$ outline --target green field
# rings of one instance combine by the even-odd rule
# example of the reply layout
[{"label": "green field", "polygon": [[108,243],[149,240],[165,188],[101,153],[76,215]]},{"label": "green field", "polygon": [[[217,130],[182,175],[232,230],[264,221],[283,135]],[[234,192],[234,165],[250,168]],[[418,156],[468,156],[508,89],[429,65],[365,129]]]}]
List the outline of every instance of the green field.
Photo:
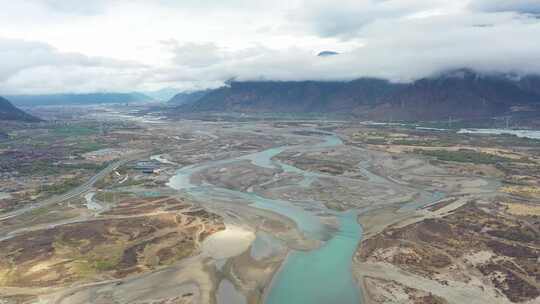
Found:
[{"label": "green field", "polygon": [[87,136],[96,134],[100,131],[98,129],[94,127],[78,126],[63,126],[61,127],[56,127],[51,129],[52,134],[60,136],[68,137],[77,136]]},{"label": "green field", "polygon": [[427,150],[415,149],[414,152],[415,153],[436,158],[437,160],[444,161],[463,162],[467,163],[484,164],[496,164],[502,162],[510,162],[517,161],[524,162],[527,160],[517,160],[482,152],[478,152],[473,150],[463,149],[457,151],[439,150]]}]

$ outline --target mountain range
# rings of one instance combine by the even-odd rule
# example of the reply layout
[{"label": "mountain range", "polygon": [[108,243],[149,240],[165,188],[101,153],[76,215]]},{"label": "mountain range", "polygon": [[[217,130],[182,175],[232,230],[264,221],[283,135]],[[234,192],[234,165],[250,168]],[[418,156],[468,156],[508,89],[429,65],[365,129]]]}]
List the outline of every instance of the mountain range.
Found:
[{"label": "mountain range", "polygon": [[0,120],[16,121],[31,122],[38,122],[42,120],[33,116],[21,110],[14,106],[11,102],[4,98],[0,96]]},{"label": "mountain range", "polygon": [[159,90],[151,91],[145,91],[141,93],[149,97],[154,100],[166,102],[172,98],[176,95],[177,95],[180,90],[179,89],[167,87],[168,88],[163,88]]},{"label": "mountain range", "polygon": [[363,78],[346,82],[298,81],[256,81],[232,82],[227,86],[207,92],[195,102],[186,103],[176,108],[180,112],[249,112],[253,113],[268,112],[299,113],[342,113],[367,119],[380,120],[435,120],[452,118],[475,119],[506,115],[538,115],[540,111],[540,76],[517,77],[513,75],[489,74],[482,74],[466,69],[461,69],[414,81],[410,83],[393,83],[387,80],[372,78]]},{"label": "mountain range", "polygon": [[197,102],[208,94],[214,91],[212,90],[203,90],[199,91],[194,91],[182,92],[177,94],[167,102],[171,106],[175,106],[188,105],[193,104]]},{"label": "mountain range", "polygon": [[35,106],[58,105],[80,105],[99,104],[120,103],[143,102],[152,100],[153,99],[141,93],[88,93],[84,94],[56,94],[34,95],[10,95],[5,97],[9,98],[16,106]]}]

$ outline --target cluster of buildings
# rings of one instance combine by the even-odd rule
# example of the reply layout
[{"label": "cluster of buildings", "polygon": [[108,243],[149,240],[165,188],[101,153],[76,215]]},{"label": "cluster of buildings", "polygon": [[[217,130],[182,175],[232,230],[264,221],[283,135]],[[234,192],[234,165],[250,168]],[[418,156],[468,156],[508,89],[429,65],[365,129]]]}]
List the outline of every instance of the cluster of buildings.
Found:
[{"label": "cluster of buildings", "polygon": [[143,173],[148,174],[153,174],[158,172],[161,166],[160,162],[152,160],[146,160],[144,161],[138,161],[133,167],[133,169],[138,170],[139,170]]}]

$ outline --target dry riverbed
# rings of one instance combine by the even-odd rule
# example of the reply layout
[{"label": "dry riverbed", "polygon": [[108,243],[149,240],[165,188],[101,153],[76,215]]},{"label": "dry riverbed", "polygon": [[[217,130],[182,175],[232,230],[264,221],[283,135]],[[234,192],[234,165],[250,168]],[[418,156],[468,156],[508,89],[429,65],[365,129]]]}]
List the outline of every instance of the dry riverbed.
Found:
[{"label": "dry riverbed", "polygon": [[[105,143],[118,139],[115,149],[128,149],[128,141],[144,155],[125,164],[106,175],[78,196],[0,221],[0,303],[135,303],[139,304],[222,303],[262,303],[288,258],[296,252],[308,253],[317,251],[339,234],[341,218],[347,212],[357,212],[362,229],[361,243],[354,247],[351,264],[354,283],[362,290],[363,303],[469,303],[539,303],[540,210],[539,181],[539,145],[513,138],[490,137],[410,129],[374,128],[347,122],[226,122],[191,121],[176,123],[114,125]],[[170,187],[169,182],[179,169],[208,164],[193,172],[187,185],[201,188],[199,193]],[[18,194],[2,195],[0,199],[13,208],[18,204]],[[157,166],[151,173],[142,173],[141,162]],[[275,152],[270,160],[256,156],[260,151]],[[107,154],[105,150],[88,156]]]}]

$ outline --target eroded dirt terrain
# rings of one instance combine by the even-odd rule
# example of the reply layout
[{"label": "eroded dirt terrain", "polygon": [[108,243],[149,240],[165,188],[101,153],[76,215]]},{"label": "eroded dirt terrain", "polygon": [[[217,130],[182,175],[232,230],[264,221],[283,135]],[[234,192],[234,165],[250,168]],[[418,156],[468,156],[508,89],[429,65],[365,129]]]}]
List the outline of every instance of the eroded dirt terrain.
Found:
[{"label": "eroded dirt terrain", "polygon": [[[386,227],[378,231],[368,231],[355,256],[355,271],[364,289],[366,303],[463,303],[475,298],[474,303],[538,303],[540,298],[540,268],[538,264],[540,257],[540,224],[538,213],[540,202],[536,196],[538,165],[536,144],[512,138],[506,143],[499,138],[480,137],[477,143],[470,142],[464,137],[440,139],[447,133],[429,138],[415,137],[415,132],[404,131],[398,136],[380,132],[364,132],[361,139],[375,144],[375,149],[394,154],[393,160],[402,159],[405,151],[426,156],[425,151],[432,151],[431,145],[437,145],[437,153],[428,153],[430,166],[423,168],[413,165],[416,160],[410,159],[392,167],[402,168],[399,173],[387,171],[386,175],[394,180],[436,186],[447,194],[445,199],[414,212],[411,216],[389,215],[389,212],[373,212],[361,217],[360,221],[371,227],[381,219],[386,221]],[[452,141],[476,149],[474,153],[451,146]],[[389,144],[398,141],[401,146]],[[383,166],[378,170],[388,170]],[[411,171],[414,166],[420,169]],[[494,160],[492,155],[499,157]]]},{"label": "eroded dirt terrain", "polygon": [[[125,158],[124,151],[140,153],[106,173],[81,192],[44,206],[39,205],[45,195],[35,199],[35,208],[18,213],[17,204],[23,200],[16,195],[0,200],[10,205],[0,225],[0,299],[7,303],[142,303],[263,303],[286,260],[295,252],[309,253],[324,247],[333,237],[351,239],[353,256],[351,266],[355,284],[362,289],[363,303],[470,303],[538,303],[540,297],[538,264],[540,252],[539,144],[535,141],[502,136],[484,136],[400,127],[373,127],[352,122],[282,121],[235,122],[231,121],[171,121],[153,124],[137,124],[109,130],[107,137],[119,153],[105,149],[80,154],[99,164]],[[361,244],[348,233],[339,234],[343,214],[352,214],[362,226]],[[181,175],[176,188],[171,183],[172,177]]]},{"label": "eroded dirt terrain", "polygon": [[5,287],[48,287],[83,281],[87,282],[124,277],[128,275],[152,270],[196,254],[200,249],[200,243],[208,236],[225,228],[222,219],[218,216],[175,199],[166,197],[151,199],[133,199],[120,202],[116,207],[96,218],[85,222],[63,225],[52,228],[25,233],[0,242],[1,285]]},{"label": "eroded dirt terrain", "polygon": [[526,219],[518,219],[508,215],[501,206],[500,212],[492,211],[479,202],[470,202],[449,215],[440,218],[426,219],[414,224],[399,228],[390,228],[363,243],[357,258],[362,262],[390,264],[408,272],[434,280],[445,286],[450,280],[476,285],[474,279],[483,278],[477,288],[494,288],[513,302],[522,302],[537,298],[540,294],[538,281],[540,274],[538,259],[540,255],[538,222],[530,222]]}]

